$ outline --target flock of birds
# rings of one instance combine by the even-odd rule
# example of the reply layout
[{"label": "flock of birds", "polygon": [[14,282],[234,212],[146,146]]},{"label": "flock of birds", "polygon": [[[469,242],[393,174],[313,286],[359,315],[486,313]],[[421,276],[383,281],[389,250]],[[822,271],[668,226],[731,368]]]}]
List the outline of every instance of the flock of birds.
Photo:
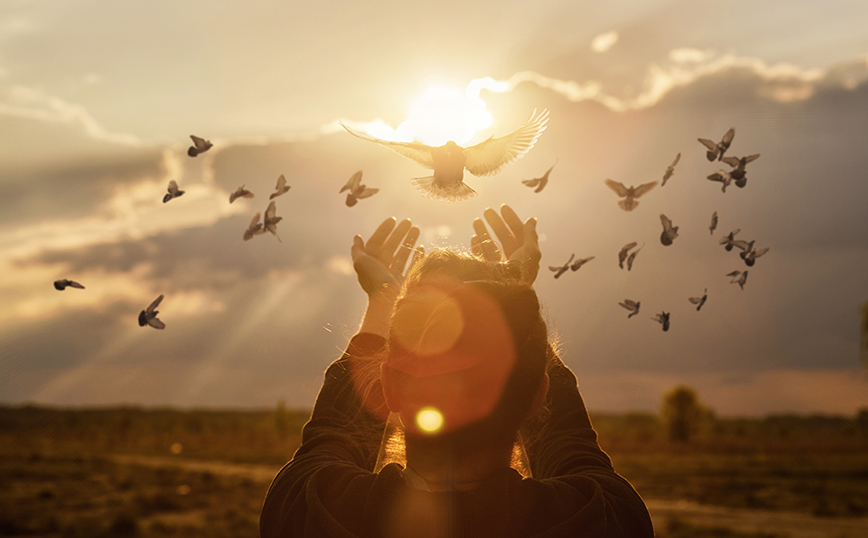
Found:
[{"label": "flock of birds", "polygon": [[[523,126],[509,134],[497,138],[493,137],[466,149],[451,141],[438,148],[417,142],[396,142],[373,137],[340,123],[351,134],[359,138],[382,145],[432,170],[432,176],[411,179],[411,183],[427,198],[449,202],[456,202],[475,196],[476,192],[463,181],[465,169],[475,176],[487,176],[495,174],[527,153],[547,127],[548,111],[544,110],[538,115],[535,110]],[[725,157],[736,133],[731,127],[719,142],[701,138],[697,139],[705,148],[708,161],[720,161],[729,165],[733,170],[720,170],[708,176],[709,180],[723,183],[723,193],[733,181],[741,189],[747,184],[746,165],[761,156],[757,154],[742,157]],[[283,217],[277,216],[275,199],[291,190],[282,174],[278,179],[262,220],[260,211],[256,213],[242,236],[244,242],[270,231],[280,242],[276,227]],[[619,196],[618,207],[629,213],[639,207],[639,199],[657,187],[658,181],[628,187],[609,178],[603,182]],[[751,268],[758,258],[768,252],[769,248],[754,249],[755,242],[735,239],[740,230],[736,229],[719,240],[728,252],[738,247],[741,259]],[[346,193],[346,206],[351,207],[380,191],[362,184],[362,171],[357,171],[338,192]],[[156,317],[159,313],[156,309],[164,298],[162,294],[138,315],[138,324],[164,330],[165,324]],[[642,249],[637,242],[630,242],[618,252],[618,267],[631,271],[637,255]],[[569,270],[574,272],[597,257],[578,258],[573,253],[564,265],[549,267],[556,280]],[[679,227],[662,213],[660,218],[663,229],[660,238],[661,245],[670,246],[678,236]],[[210,141],[191,134],[192,145],[187,152],[190,157],[195,157],[214,147]],[[545,188],[557,161],[541,177],[525,180],[521,182],[538,193]],[[164,204],[184,194],[175,180],[170,180],[163,200]],[[726,275],[743,290],[749,272],[736,270]],[[639,313],[641,302],[626,299],[618,304],[629,311],[628,319]],[[679,152],[663,174],[661,187],[673,176],[681,157]],[[253,198],[255,194],[241,185],[229,197],[230,204],[239,198]],[[669,330],[671,312],[662,311],[651,319],[661,324],[664,332]],[[85,289],[80,283],[66,279],[54,281],[54,287],[61,292],[68,287]],[[708,298],[707,287],[702,296],[687,299],[700,310]],[[709,228],[712,236],[718,224],[718,213],[714,211]]]}]

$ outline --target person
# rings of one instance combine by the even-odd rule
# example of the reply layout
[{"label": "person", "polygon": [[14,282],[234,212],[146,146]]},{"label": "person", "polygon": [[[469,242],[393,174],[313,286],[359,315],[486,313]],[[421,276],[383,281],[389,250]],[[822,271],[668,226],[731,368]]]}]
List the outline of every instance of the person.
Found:
[{"label": "person", "polygon": [[615,472],[608,456],[600,449],[574,375],[553,350],[532,284],[539,270],[540,253],[534,217],[524,222],[505,204],[500,213],[488,208],[483,216],[499,242],[493,241],[483,220],[475,219],[470,254],[441,248],[426,255],[421,247],[414,249],[420,232],[408,219],[399,223],[393,218],[385,220],[367,241],[355,235],[351,251],[359,282],[369,299],[359,332],[351,339],[343,356],[329,366],[310,419],[303,429],[301,446],[269,486],[260,516],[261,537],[426,537],[652,537],[654,532],[646,506],[631,484]]}]

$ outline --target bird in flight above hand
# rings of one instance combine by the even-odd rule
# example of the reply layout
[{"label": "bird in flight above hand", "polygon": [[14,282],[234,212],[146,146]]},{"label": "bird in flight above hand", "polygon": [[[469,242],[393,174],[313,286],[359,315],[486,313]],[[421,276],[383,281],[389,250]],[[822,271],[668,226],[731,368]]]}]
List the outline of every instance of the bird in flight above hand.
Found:
[{"label": "bird in flight above hand", "polygon": [[536,187],[535,188],[534,192],[537,193],[541,192],[547,184],[549,179],[549,175],[553,169],[555,165],[552,165],[541,177],[527,180],[522,180],[522,184],[532,188]]},{"label": "bird in flight above hand", "polygon": [[346,200],[346,205],[349,207],[356,205],[359,199],[363,199],[372,196],[378,192],[379,188],[369,188],[364,184],[360,183],[363,173],[361,170],[353,174],[346,184],[341,189],[339,192],[349,191]]},{"label": "bird in flight above hand", "polygon": [[625,211],[629,212],[636,208],[639,204],[638,199],[639,198],[654,188],[659,183],[654,182],[643,184],[636,187],[627,187],[622,184],[611,179],[606,179],[604,183],[620,197],[625,199],[618,201],[618,205]]},{"label": "bird in flight above hand", "polygon": [[546,128],[549,111],[543,110],[538,116],[535,111],[524,125],[510,134],[496,138],[492,137],[476,145],[464,148],[452,141],[438,147],[429,146],[418,142],[397,142],[376,138],[341,124],[349,133],[359,138],[380,144],[434,171],[432,176],[417,178],[410,180],[426,198],[450,202],[457,202],[475,196],[475,191],[463,182],[465,168],[474,176],[488,176],[496,174],[505,166],[519,159],[533,147],[541,134]]}]

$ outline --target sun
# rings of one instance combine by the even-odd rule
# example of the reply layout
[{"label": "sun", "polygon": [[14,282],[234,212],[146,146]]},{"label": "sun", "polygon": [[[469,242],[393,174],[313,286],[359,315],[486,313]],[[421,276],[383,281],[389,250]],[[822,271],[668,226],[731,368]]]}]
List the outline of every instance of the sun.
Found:
[{"label": "sun", "polygon": [[481,99],[473,96],[464,90],[442,86],[429,86],[410,104],[408,119],[398,126],[397,131],[403,140],[413,140],[434,146],[440,146],[451,140],[462,146],[470,141],[476,132],[491,125],[492,119]]}]

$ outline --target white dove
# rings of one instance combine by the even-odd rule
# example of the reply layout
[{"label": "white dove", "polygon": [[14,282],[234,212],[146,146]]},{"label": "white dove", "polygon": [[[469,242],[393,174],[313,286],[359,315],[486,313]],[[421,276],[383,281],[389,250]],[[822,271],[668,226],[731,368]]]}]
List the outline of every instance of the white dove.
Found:
[{"label": "white dove", "polygon": [[168,192],[163,199],[163,203],[166,203],[170,200],[182,196],[186,191],[180,190],[175,180],[170,180],[167,188]]},{"label": "white dove", "polygon": [[245,189],[245,185],[241,185],[243,186],[238,187],[234,192],[230,194],[229,202],[232,203],[239,198],[253,198],[255,194]]},{"label": "white dove", "polygon": [[360,170],[355,173],[341,189],[340,193],[349,190],[346,200],[346,204],[349,208],[357,204],[358,199],[363,199],[371,196],[377,193],[380,189],[376,188],[369,188],[365,185],[361,183],[362,171]]},{"label": "white dove", "polygon": [[622,184],[611,179],[606,179],[604,183],[620,197],[626,199],[618,201],[618,205],[625,211],[631,211],[639,205],[638,198],[642,196],[651,190],[657,185],[657,181],[640,185],[637,187],[627,187]]},{"label": "white dove", "polygon": [[708,150],[706,156],[709,161],[721,160],[730,146],[735,134],[734,128],[730,128],[723,137],[720,143],[716,143],[708,139],[698,138],[698,141],[704,145]]},{"label": "white dove", "polygon": [[661,242],[665,247],[671,245],[674,239],[678,237],[678,231],[679,227],[672,225],[672,221],[663,214],[661,214],[660,218],[663,228],[660,238]]},{"label": "white dove", "polygon": [[164,329],[165,325],[162,321],[156,318],[159,311],[155,310],[163,299],[164,295],[162,294],[152,302],[146,309],[141,311],[138,317],[138,322],[139,326],[149,325],[154,328],[159,329]]},{"label": "white dove", "polygon": [[287,183],[284,175],[280,175],[275,186],[276,192],[271,194],[269,199],[272,200],[276,197],[280,196],[285,193],[289,191],[291,187],[286,184]]},{"label": "white dove", "polygon": [[632,313],[628,315],[628,319],[633,316],[638,314],[641,302],[634,301],[627,299],[623,302],[619,303],[619,305],[626,309],[631,311]]},{"label": "white dove", "polygon": [[193,141],[194,145],[189,148],[187,153],[190,157],[194,157],[209,150],[214,145],[209,141],[201,138],[194,135],[190,135],[191,140]]},{"label": "white dove", "polygon": [[452,202],[456,202],[475,196],[475,191],[463,182],[465,168],[474,176],[488,176],[496,174],[505,166],[519,159],[533,147],[541,134],[546,128],[549,112],[545,110],[537,115],[535,109],[530,118],[522,127],[507,135],[496,138],[492,137],[476,145],[466,148],[460,146],[453,141],[449,141],[443,146],[435,147],[416,142],[396,142],[376,138],[341,124],[349,133],[359,138],[380,144],[434,171],[432,176],[415,178],[411,181],[424,196],[431,199]]},{"label": "white dove", "polygon": [[674,172],[674,168],[679,161],[681,156],[680,151],[674,160],[671,165],[668,166],[663,176],[662,181],[661,187],[665,185],[667,180],[673,176]]}]

